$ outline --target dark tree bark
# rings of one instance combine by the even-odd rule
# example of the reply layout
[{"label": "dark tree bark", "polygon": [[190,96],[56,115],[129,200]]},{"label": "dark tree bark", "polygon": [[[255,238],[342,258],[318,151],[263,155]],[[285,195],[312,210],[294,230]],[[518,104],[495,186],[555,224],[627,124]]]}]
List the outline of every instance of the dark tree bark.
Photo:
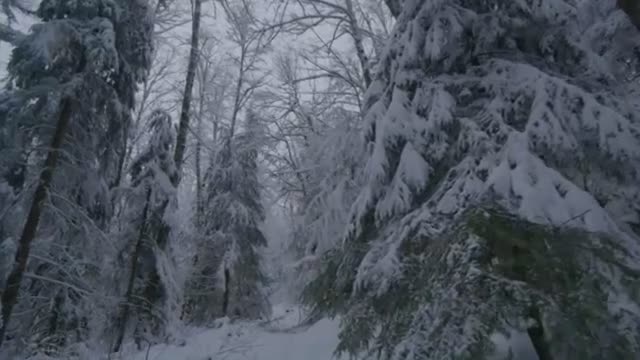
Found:
[{"label": "dark tree bark", "polygon": [[194,0],[194,6],[192,26],[191,46],[185,86],[180,117],[176,146],[174,159],[177,171],[180,171],[184,158],[186,142],[190,119],[190,113],[192,98],[194,84],[199,55],[199,40],[202,0]]},{"label": "dark tree bark", "polygon": [[228,315],[228,311],[230,292],[230,284],[231,278],[229,269],[225,268],[224,272],[224,276],[225,286],[223,296],[223,316],[227,316]]},{"label": "dark tree bark", "polygon": [[11,317],[12,311],[17,301],[18,295],[23,276],[26,269],[32,243],[36,235],[45,201],[50,189],[54,172],[58,163],[59,151],[63,143],[64,137],[70,121],[72,107],[70,99],[63,99],[61,108],[58,118],[53,138],[36,188],[31,206],[19,242],[16,254],[14,267],[9,275],[6,283],[6,287],[1,299],[2,303],[2,325],[0,328],[0,346],[1,348]]},{"label": "dark tree bark", "polygon": [[126,159],[129,152],[129,134],[131,126],[129,122],[125,127],[123,137],[124,137],[123,142],[124,142],[123,146],[122,151],[119,155],[116,176],[110,188],[114,188],[120,186],[121,184],[124,171]]},{"label": "dark tree bark", "polygon": [[119,327],[117,337],[114,345],[113,352],[119,352],[126,330],[126,326],[128,322],[132,299],[133,299],[133,291],[135,279],[137,275],[138,261],[143,249],[147,226],[147,221],[149,206],[151,195],[151,189],[147,190],[146,200],[142,215],[142,221],[134,251],[131,258],[130,271],[125,297],[118,323]]}]

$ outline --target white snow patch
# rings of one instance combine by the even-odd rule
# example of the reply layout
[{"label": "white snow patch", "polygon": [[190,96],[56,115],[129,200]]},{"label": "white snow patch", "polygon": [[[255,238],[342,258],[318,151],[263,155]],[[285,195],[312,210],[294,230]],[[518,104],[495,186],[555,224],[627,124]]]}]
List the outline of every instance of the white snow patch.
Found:
[{"label": "white snow patch", "polygon": [[302,318],[297,308],[280,305],[273,308],[273,320],[269,323],[263,325],[253,322],[238,322],[232,323],[225,319],[218,323],[219,328],[209,329],[191,329],[184,344],[176,345],[157,345],[149,348],[136,353],[122,354],[120,359],[135,360],[251,360],[330,360],[337,358],[332,354],[338,343],[339,321],[324,319],[310,327],[297,332],[293,330],[295,326]]}]

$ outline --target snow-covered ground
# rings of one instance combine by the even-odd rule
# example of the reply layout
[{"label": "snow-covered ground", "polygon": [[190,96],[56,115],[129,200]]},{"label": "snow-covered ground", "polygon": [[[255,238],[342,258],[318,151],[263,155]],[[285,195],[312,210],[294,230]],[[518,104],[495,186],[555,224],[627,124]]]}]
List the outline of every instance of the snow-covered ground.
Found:
[{"label": "snow-covered ground", "polygon": [[293,307],[275,306],[271,323],[241,322],[233,323],[223,320],[218,323],[217,328],[207,329],[192,329],[185,337],[185,341],[177,345],[157,345],[136,353],[122,354],[121,359],[134,360],[329,360],[336,359],[332,354],[338,342],[339,320],[324,319],[310,327],[296,330],[295,326],[302,320],[299,310]]},{"label": "snow-covered ground", "polygon": [[[178,345],[161,344],[138,352],[123,352],[117,359],[126,360],[344,360],[348,357],[335,358],[333,351],[338,343],[339,321],[324,319],[309,327],[295,329],[301,319],[298,311],[294,308],[276,307],[274,314],[277,320],[267,324],[242,322],[233,324],[226,321],[220,321],[217,328],[209,329],[192,329],[186,336],[186,340]],[[537,360],[525,335],[514,333],[508,339],[501,335],[494,337],[498,350],[491,360],[513,359],[526,360]]]},{"label": "snow-covered ground", "polygon": [[[283,360],[346,360],[347,356],[339,358],[334,356],[333,351],[338,344],[339,320],[324,319],[309,327],[300,327],[296,326],[303,320],[301,313],[296,307],[275,306],[272,321],[268,323],[244,322],[231,323],[227,320],[222,320],[213,329],[191,329],[183,336],[186,340],[178,345],[161,344],[139,351],[125,351],[116,358],[112,356],[110,360]],[[515,359],[524,360],[537,360],[525,334],[512,333],[509,340],[502,335],[497,335],[493,338],[499,348],[491,360]]]},{"label": "snow-covered ground", "polygon": [[288,229],[290,224],[284,224],[282,216],[274,215],[277,209],[270,207],[263,229],[268,239],[269,246],[265,253],[265,269],[276,281],[272,286],[269,298],[274,305],[270,320],[262,322],[231,322],[227,319],[222,319],[209,329],[195,328],[183,330],[171,344],[160,344],[137,351],[132,343],[126,344],[122,353],[117,356],[105,357],[104,360],[258,360],[337,360],[333,353],[338,343],[339,320],[323,319],[309,327],[299,326],[304,319],[304,313],[297,305],[287,305],[292,302],[290,290],[283,272],[287,272],[286,245],[283,241],[289,238]]}]

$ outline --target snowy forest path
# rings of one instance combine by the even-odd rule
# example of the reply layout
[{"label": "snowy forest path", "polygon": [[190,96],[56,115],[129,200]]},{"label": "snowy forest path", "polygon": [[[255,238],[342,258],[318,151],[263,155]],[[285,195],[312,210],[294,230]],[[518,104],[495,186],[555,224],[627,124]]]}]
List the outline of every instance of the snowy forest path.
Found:
[{"label": "snowy forest path", "polygon": [[264,323],[239,321],[234,323],[226,319],[222,319],[212,328],[207,329],[197,328],[189,329],[184,337],[186,341],[176,344],[162,344],[143,349],[138,352],[121,352],[121,359],[138,360],[205,360],[209,359],[224,360],[328,360],[335,359],[333,353],[338,341],[337,337],[339,322],[334,320],[323,319],[312,324],[300,325],[300,311],[294,307],[277,305],[274,308],[274,316],[272,323],[276,322],[281,329],[272,329],[266,328]]}]

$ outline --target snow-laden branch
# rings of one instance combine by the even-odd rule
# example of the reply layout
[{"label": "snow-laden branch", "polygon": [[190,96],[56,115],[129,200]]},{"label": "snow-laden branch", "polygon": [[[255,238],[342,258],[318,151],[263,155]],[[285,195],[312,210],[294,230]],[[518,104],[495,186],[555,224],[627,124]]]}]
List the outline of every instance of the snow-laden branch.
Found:
[{"label": "snow-laden branch", "polygon": [[14,29],[7,25],[0,24],[0,41],[3,41],[15,45],[26,36],[26,35],[18,30]]}]

